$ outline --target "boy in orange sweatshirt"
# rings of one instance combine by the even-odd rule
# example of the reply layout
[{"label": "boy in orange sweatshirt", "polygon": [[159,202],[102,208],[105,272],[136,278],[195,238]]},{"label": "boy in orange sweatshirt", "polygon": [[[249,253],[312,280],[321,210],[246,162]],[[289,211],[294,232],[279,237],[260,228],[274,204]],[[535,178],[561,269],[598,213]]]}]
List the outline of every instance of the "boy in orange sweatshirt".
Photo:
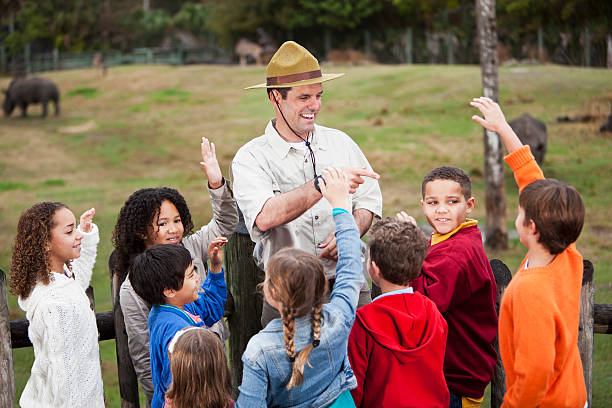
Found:
[{"label": "boy in orange sweatshirt", "polygon": [[520,191],[518,213],[515,223],[521,243],[527,247],[527,253],[518,271],[508,286],[501,304],[499,323],[499,341],[501,356],[506,372],[506,392],[502,407],[586,407],[587,396],[577,341],[579,321],[580,296],[583,267],[582,257],[575,247],[575,243],[582,229],[585,211],[583,201],[576,189],[565,183],[552,179],[545,179],[528,146],[524,146],[508,124],[498,104],[487,97],[472,99],[471,105],[479,109],[484,118],[475,115],[471,118],[488,130],[498,133],[509,152],[505,159],[513,171]]}]

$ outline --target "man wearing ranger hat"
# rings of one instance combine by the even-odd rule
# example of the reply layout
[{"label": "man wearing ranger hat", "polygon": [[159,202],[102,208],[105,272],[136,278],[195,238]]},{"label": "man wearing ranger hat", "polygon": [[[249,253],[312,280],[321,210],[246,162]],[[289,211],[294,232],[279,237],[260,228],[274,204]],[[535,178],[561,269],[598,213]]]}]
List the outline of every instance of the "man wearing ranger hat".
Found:
[{"label": "man wearing ranger hat", "polygon": [[[345,74],[322,74],[317,60],[307,49],[292,41],[284,43],[274,55],[266,68],[267,82],[246,89],[266,88],[269,99],[275,109],[276,117],[270,120],[263,135],[252,140],[239,149],[231,164],[235,197],[251,237],[256,244],[254,256],[260,267],[265,270],[268,259],[281,248],[291,246],[316,254],[322,260],[328,280],[333,285],[337,256],[331,205],[323,198],[317,183],[324,182],[320,174],[327,167],[342,167],[351,182],[351,202],[353,214],[362,237],[368,230],[374,217],[382,217],[382,198],[377,175],[355,142],[343,132],[314,124],[322,105],[322,82],[337,78]],[[264,301],[262,327],[280,314]],[[371,302],[369,287],[366,282],[360,293],[359,306]]]}]

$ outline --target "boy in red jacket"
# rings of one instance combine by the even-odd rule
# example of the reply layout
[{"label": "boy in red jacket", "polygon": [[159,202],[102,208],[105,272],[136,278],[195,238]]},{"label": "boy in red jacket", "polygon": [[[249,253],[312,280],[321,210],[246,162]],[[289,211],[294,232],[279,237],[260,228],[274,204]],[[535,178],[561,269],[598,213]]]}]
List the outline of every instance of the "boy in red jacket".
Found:
[{"label": "boy in red jacket", "polygon": [[369,304],[357,309],[357,316],[349,337],[348,354],[351,365],[359,384],[351,393],[357,407],[448,407],[449,395],[444,378],[443,365],[447,331],[447,325],[433,302],[412,290],[410,283],[420,272],[427,249],[427,241],[422,231],[413,223],[387,217],[375,224],[369,231],[369,258],[367,269],[372,281],[381,288],[382,294]]},{"label": "boy in red jacket", "polygon": [[512,169],[520,191],[518,213],[515,223],[521,243],[526,246],[528,251],[518,271],[506,289],[500,309],[499,334],[500,351],[506,374],[506,391],[502,407],[586,407],[587,397],[581,361],[577,344],[583,260],[575,245],[582,229],[585,212],[583,201],[576,189],[565,183],[552,179],[545,179],[528,146],[524,146],[506,121],[499,105],[487,97],[474,98],[470,104],[480,110],[484,118],[474,115],[472,119],[489,130],[499,134],[509,153],[505,159]]},{"label": "boy in red jacket", "polygon": [[485,389],[492,377],[498,356],[492,343],[497,333],[497,315],[495,310],[496,284],[489,261],[485,253],[477,221],[467,218],[474,208],[475,200],[471,193],[471,182],[468,175],[459,168],[447,166],[434,169],[423,179],[421,204],[428,222],[433,228],[428,252],[424,262],[422,273],[413,283],[414,290],[423,294],[435,303],[448,325],[448,337],[444,365],[444,373],[450,393],[450,407],[480,407]]}]

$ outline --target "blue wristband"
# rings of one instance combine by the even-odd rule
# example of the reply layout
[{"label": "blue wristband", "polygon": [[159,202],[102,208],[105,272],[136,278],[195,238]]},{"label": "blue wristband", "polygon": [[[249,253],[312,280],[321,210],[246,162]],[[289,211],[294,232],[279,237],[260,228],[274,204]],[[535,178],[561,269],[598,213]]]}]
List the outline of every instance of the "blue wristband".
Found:
[{"label": "blue wristband", "polygon": [[333,217],[334,216],[342,213],[346,213],[349,214],[349,213],[346,209],[342,208],[334,208],[332,212]]}]

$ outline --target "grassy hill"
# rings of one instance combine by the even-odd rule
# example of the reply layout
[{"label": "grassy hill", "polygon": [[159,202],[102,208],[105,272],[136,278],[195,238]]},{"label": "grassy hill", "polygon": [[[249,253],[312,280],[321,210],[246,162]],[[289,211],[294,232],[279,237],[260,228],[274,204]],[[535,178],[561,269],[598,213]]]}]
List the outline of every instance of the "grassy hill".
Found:
[{"label": "grassy hill", "polygon": [[[40,120],[40,106],[30,107],[30,118],[0,118],[0,268],[8,274],[12,242],[20,212],[36,202],[46,200],[66,202],[77,215],[92,206],[97,209],[95,220],[100,227],[101,239],[93,281],[97,312],[110,310],[110,288],[107,260],[112,248],[110,238],[118,211],[131,192],[142,187],[171,186],[179,189],[189,203],[196,227],[207,222],[212,215],[199,162],[199,142],[203,135],[215,142],[224,175],[236,150],[250,139],[262,134],[267,120],[274,114],[263,90],[243,91],[243,87],[262,82],[265,76],[263,67],[182,66],[130,66],[110,69],[106,77],[91,69],[41,74],[57,82],[62,93],[61,116]],[[324,67],[325,72],[347,72],[346,77],[324,84],[324,104],[317,123],[345,130],[360,146],[381,178],[385,215],[393,215],[402,208],[425,224],[420,207],[421,178],[433,167],[450,164],[465,168],[472,178],[476,200],[475,218],[485,221],[482,129],[469,118],[476,112],[467,103],[481,93],[480,68],[475,66],[369,66],[357,67]],[[571,183],[583,194],[588,216],[577,248],[595,264],[596,303],[612,303],[612,223],[607,212],[612,198],[612,134],[599,134],[598,129],[608,115],[612,101],[612,70],[542,66],[505,67],[500,70],[500,101],[509,121],[525,112],[545,122],[548,128],[548,150],[543,166],[545,174]],[[593,406],[612,406],[612,335],[595,335]],[[100,342],[106,396],[111,407],[119,406],[114,341]],[[33,358],[31,348],[14,351],[18,396],[26,383]],[[514,272],[525,252],[515,237],[506,252],[488,252],[489,257],[502,258]],[[512,230],[517,206],[517,188],[506,168],[507,226]],[[556,116],[589,114],[596,119],[585,123],[556,123]],[[13,296],[9,301],[12,319],[24,317]],[[10,78],[0,78],[0,87],[7,87]]]}]

